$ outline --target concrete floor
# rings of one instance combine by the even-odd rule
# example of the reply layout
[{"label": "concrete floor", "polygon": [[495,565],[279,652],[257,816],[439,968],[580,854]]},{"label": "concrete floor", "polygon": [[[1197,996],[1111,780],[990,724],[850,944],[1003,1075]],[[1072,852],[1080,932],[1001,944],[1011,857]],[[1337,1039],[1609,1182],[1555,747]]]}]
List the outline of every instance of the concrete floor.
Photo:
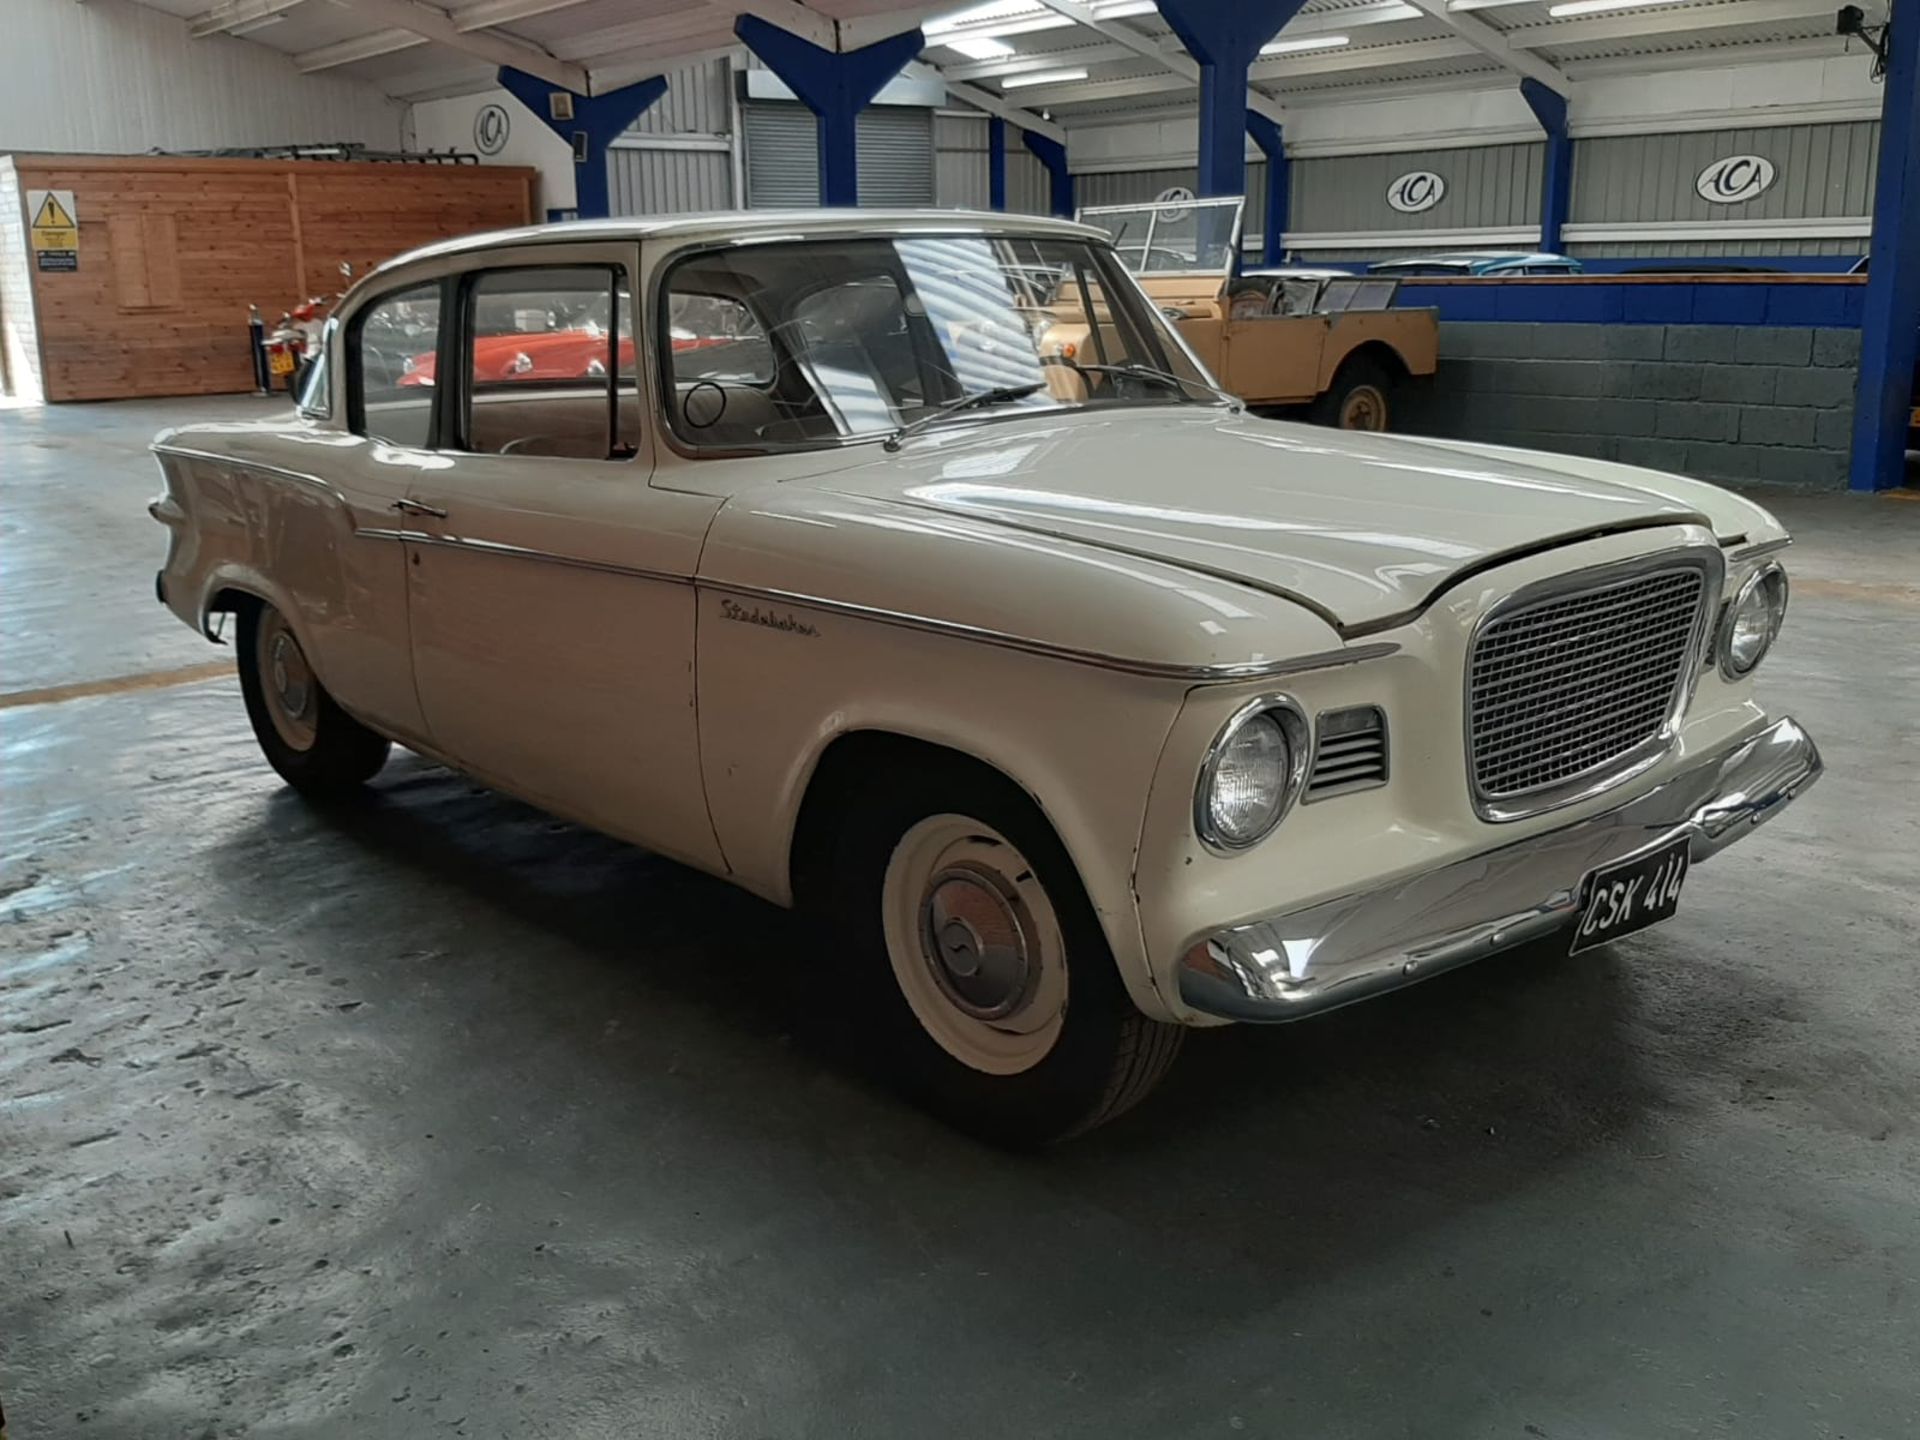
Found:
[{"label": "concrete floor", "polygon": [[1797,532],[1795,608],[1764,688],[1821,738],[1831,772],[1789,815],[1693,876],[1678,922],[1581,960],[1514,956],[1297,1028],[1202,1035],[1158,1096],[1122,1123],[1038,1160],[981,1150],[903,1106],[865,1076],[788,918],[723,886],[509,803],[420,761],[396,760],[364,813],[320,815],[284,792],[254,751],[231,674],[150,598],[161,535],[141,510],[157,481],[144,442],[163,423],[257,406],[229,400],[0,412],[0,1163],[0,1385],[15,1437],[827,1436],[1762,1437],[1913,1437],[1920,1429],[1920,1033],[1914,855],[1920,852],[1920,503],[1777,496]]}]

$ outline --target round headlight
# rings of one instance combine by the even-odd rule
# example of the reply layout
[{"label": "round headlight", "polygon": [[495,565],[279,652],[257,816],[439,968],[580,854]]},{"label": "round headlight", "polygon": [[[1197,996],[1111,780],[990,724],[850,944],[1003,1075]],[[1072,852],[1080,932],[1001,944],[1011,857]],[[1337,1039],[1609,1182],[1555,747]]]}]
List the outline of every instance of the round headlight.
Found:
[{"label": "round headlight", "polygon": [[1265,700],[1240,712],[1219,734],[1204,765],[1196,798],[1196,825],[1201,838],[1218,849],[1241,850],[1258,842],[1274,829],[1293,800],[1306,756],[1305,727],[1296,712]]},{"label": "round headlight", "polygon": [[1784,570],[1776,564],[1767,566],[1750,577],[1741,588],[1723,620],[1719,644],[1720,671],[1729,679],[1740,679],[1751,673],[1766,655],[1781,627],[1787,606],[1788,586]]}]

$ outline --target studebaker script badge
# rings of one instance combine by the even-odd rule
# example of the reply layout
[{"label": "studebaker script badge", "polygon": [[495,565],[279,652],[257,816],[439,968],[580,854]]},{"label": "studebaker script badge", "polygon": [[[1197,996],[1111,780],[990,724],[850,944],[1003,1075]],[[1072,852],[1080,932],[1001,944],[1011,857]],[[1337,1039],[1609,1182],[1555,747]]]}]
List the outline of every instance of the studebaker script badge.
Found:
[{"label": "studebaker script badge", "polygon": [[817,627],[790,614],[781,614],[743,605],[724,597],[721,602],[722,618],[743,623],[753,624],[780,631],[811,637],[819,635]]}]

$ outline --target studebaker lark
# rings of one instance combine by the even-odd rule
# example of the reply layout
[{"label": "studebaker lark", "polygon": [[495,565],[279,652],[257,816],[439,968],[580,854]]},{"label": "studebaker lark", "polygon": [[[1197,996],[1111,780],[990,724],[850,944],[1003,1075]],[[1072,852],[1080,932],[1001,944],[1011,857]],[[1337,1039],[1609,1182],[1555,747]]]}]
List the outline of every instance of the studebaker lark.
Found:
[{"label": "studebaker lark", "polygon": [[[526,800],[813,914],[835,939],[810,960],[924,1104],[975,1132],[1015,1144],[1051,1141],[1113,1118],[1154,1086],[1193,1026],[1303,1018],[1535,939],[1583,950],[1674,914],[1690,867],[1751,832],[1820,775],[1815,742],[1753,693],[1788,604],[1781,524],[1747,498],[1670,474],[1489,446],[1341,432],[1256,418],[1220,390],[1098,231],[1024,216],[856,211],[606,221],[490,234],[414,251],[361,280],[330,321],[320,358],[286,419],[184,426],[159,436],[164,604],[211,638],[233,623],[246,710],[266,759],[292,787],[323,797],[360,788],[399,744]],[[604,303],[606,359],[573,375],[474,366],[500,329]],[[707,344],[676,345],[675,317],[696,312]],[[410,383],[430,345],[434,384]]]}]

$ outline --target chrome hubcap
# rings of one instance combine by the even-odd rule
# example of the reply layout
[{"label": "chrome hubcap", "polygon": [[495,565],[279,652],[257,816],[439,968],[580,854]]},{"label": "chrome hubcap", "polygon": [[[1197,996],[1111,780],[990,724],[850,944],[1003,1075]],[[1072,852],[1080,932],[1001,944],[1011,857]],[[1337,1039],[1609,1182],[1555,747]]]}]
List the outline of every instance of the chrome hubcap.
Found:
[{"label": "chrome hubcap", "polygon": [[297,647],[288,634],[280,633],[274,637],[271,652],[270,672],[275,692],[282,708],[289,718],[297,719],[304,718],[311,703],[312,695],[311,673]]},{"label": "chrome hubcap", "polygon": [[268,608],[263,614],[257,642],[256,657],[266,710],[276,732],[289,747],[301,751],[309,750],[316,742],[320,686],[297,640],[278,611]]},{"label": "chrome hubcap", "polygon": [[1007,838],[975,819],[947,812],[915,823],[895,846],[882,883],[882,914],[889,963],[902,995],[930,1038],[963,1064],[987,1074],[1014,1075],[1038,1065],[1054,1047],[1065,1021],[1070,982],[1060,920],[1032,865]]},{"label": "chrome hubcap", "polygon": [[1019,1008],[1032,993],[1032,946],[1015,897],[1003,891],[989,872],[973,866],[956,866],[934,876],[921,905],[922,944],[936,980],[956,1006],[982,1021],[1002,1018]]}]

